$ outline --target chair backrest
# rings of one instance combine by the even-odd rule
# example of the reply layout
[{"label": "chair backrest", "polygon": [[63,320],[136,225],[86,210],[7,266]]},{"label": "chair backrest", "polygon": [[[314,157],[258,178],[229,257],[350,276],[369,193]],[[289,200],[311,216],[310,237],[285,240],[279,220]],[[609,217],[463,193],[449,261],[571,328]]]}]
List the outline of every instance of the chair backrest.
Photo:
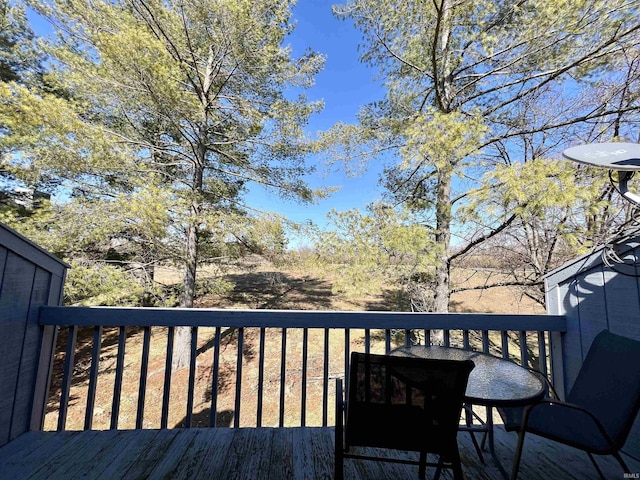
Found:
[{"label": "chair backrest", "polygon": [[345,442],[347,446],[359,445],[446,454],[455,446],[460,414],[469,374],[474,366],[473,361],[452,361],[368,354],[352,352],[349,378],[349,389],[345,430]]},{"label": "chair backrest", "polygon": [[605,330],[599,333],[594,340],[566,400],[587,409],[598,418],[616,445],[620,448],[625,442],[640,407],[640,341],[630,339]]}]

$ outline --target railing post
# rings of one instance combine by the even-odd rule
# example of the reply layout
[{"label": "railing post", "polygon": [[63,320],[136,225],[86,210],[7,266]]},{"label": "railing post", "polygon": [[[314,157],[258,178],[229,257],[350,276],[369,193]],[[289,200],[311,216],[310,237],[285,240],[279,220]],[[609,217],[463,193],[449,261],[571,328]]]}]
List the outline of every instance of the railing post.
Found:
[{"label": "railing post", "polygon": [[36,381],[35,385],[30,426],[30,430],[42,430],[44,426],[44,422],[50,387],[55,349],[59,327],[55,326],[45,326],[43,329]]},{"label": "railing post", "polygon": [[552,331],[550,334],[550,350],[552,381],[555,390],[561,399],[565,399],[564,355],[563,348],[563,337],[564,333]]}]

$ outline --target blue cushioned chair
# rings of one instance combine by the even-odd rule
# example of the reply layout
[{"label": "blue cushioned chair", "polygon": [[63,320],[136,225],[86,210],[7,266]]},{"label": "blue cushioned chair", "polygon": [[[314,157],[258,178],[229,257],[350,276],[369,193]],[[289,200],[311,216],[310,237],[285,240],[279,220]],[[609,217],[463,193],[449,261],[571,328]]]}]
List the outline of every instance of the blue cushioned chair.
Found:
[{"label": "blue cushioned chair", "polygon": [[[516,480],[526,432],[532,433],[585,451],[601,477],[605,478],[593,455],[613,455],[626,473],[630,472],[620,454],[640,407],[640,342],[603,330],[594,339],[575,381],[565,401],[549,399],[524,409],[519,425],[510,425],[519,431],[519,439],[511,479]],[[511,412],[511,422],[517,417]]]}]

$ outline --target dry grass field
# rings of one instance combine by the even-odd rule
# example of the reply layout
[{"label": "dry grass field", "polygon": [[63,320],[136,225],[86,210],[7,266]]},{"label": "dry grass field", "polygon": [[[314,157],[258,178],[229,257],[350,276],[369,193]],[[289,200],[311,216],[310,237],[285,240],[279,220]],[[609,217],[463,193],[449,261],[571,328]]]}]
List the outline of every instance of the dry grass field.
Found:
[{"label": "dry grass field", "polygon": [[[251,271],[238,271],[227,274],[227,279],[237,285],[232,293],[223,297],[210,295],[197,299],[196,307],[338,310],[389,310],[394,293],[383,286],[378,294],[355,299],[333,294],[330,279],[318,278],[305,271],[275,269],[271,264],[263,263]],[[281,420],[285,426],[301,425],[302,367],[302,329],[289,329],[287,333],[285,382],[282,387],[280,357],[282,337],[280,329],[267,329],[265,346],[264,387],[262,426],[278,426]],[[344,374],[345,337],[342,331],[331,331],[329,341],[330,356],[328,397],[323,397],[323,373],[322,354],[324,346],[324,329],[309,329],[308,334],[308,363],[306,377],[307,414],[306,425],[314,426],[322,424],[325,406],[329,425],[333,423],[333,379]],[[504,287],[487,290],[475,290],[457,293],[452,298],[452,310],[460,312],[543,313],[543,308],[511,289]],[[105,329],[100,354],[99,375],[92,429],[108,429],[111,421],[118,342],[118,329]],[[127,333],[123,387],[117,426],[123,428],[135,428],[142,357],[142,330],[129,329]],[[167,328],[154,328],[152,332],[144,415],[144,428],[160,428],[167,339]],[[211,414],[213,349],[211,345],[216,333],[213,329],[200,328],[198,334],[198,357],[193,415],[193,425],[208,426]],[[242,372],[240,426],[256,426],[258,382],[259,329],[246,328],[244,332],[244,348],[242,354]],[[231,425],[235,407],[237,346],[237,332],[231,330],[221,341],[216,421],[218,425]],[[70,405],[66,423],[66,429],[82,429],[84,424],[89,372],[91,367],[91,341],[94,330],[88,329],[79,334]],[[188,368],[174,373],[172,377],[168,427],[182,426],[186,415],[188,375]],[[55,429],[58,421],[58,405],[62,375],[62,362],[58,360],[54,366],[54,375],[45,429]],[[352,331],[349,340],[351,351],[363,349],[364,331]],[[480,286],[494,275],[489,271],[472,276],[467,282]],[[279,419],[281,387],[283,388],[287,415]],[[64,352],[66,336],[62,331],[58,341],[58,352]],[[167,270],[159,273],[171,282],[177,273]],[[384,347],[381,340],[371,348],[382,352]],[[468,272],[457,272],[461,279],[469,277]]]}]

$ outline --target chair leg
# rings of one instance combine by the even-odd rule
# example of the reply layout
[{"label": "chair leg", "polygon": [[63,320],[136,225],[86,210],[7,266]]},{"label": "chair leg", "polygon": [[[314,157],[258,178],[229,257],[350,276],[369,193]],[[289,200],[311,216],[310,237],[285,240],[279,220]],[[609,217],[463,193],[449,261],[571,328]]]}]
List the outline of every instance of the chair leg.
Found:
[{"label": "chair leg", "polygon": [[515,455],[514,462],[512,468],[511,480],[517,480],[518,474],[519,466],[521,459],[522,451],[524,443],[526,432],[525,428],[521,428],[518,437],[518,442]]},{"label": "chair leg", "polygon": [[438,462],[436,468],[435,474],[434,475],[433,480],[439,480],[443,465],[444,465],[444,461],[442,457],[443,456],[439,456]]},{"label": "chair leg", "polygon": [[[622,458],[619,452],[613,452],[612,455],[618,462],[622,468],[623,473],[629,473],[630,471],[628,467]],[[588,452],[587,453],[591,461],[598,473],[601,479],[607,479],[604,475],[596,461],[594,456]]]},{"label": "chair leg", "polygon": [[343,480],[344,476],[344,448],[342,430],[340,427],[336,426],[335,440],[334,451],[334,480]]},{"label": "chair leg", "polygon": [[593,465],[597,471],[599,475],[599,476],[602,480],[606,480],[606,478],[603,474],[600,468],[595,459],[591,453],[587,452],[587,454],[589,457]]},{"label": "chair leg", "polygon": [[526,430],[531,410],[537,405],[536,404],[525,407],[523,414],[521,426],[518,433],[518,442],[516,452],[512,469],[511,480],[517,480],[518,473],[526,434]]},{"label": "chair leg", "polygon": [[621,466],[623,470],[623,473],[631,473],[631,471],[626,464],[619,453],[620,452],[614,452],[612,455],[614,456]]},{"label": "chair leg", "polygon": [[[473,413],[471,404],[464,404],[463,408],[465,412],[465,420],[467,428],[473,426]],[[482,464],[485,464],[481,448],[475,436],[474,432],[470,430],[469,433],[473,444],[477,454]],[[484,448],[484,439],[486,439],[486,431],[482,442]]]},{"label": "chair leg", "polygon": [[[485,448],[486,442],[489,436],[493,434],[493,432],[489,432],[489,428],[488,424],[490,416],[493,416],[492,407],[488,406],[486,408],[486,416],[485,425],[487,425],[487,427],[485,432],[484,433],[481,444],[481,449],[484,450]],[[490,427],[493,428],[493,426]]]},{"label": "chair leg", "polygon": [[334,470],[334,476],[335,480],[344,480],[344,459],[342,455],[342,452],[338,452],[338,447],[336,447],[335,461]]},{"label": "chair leg", "polygon": [[424,480],[426,476],[426,467],[427,453],[425,452],[420,452],[419,463],[419,479]]},{"label": "chair leg", "polygon": [[456,451],[453,458],[452,459],[452,468],[453,470],[454,480],[464,480],[464,477],[461,466],[461,461],[460,456],[458,451]]}]

